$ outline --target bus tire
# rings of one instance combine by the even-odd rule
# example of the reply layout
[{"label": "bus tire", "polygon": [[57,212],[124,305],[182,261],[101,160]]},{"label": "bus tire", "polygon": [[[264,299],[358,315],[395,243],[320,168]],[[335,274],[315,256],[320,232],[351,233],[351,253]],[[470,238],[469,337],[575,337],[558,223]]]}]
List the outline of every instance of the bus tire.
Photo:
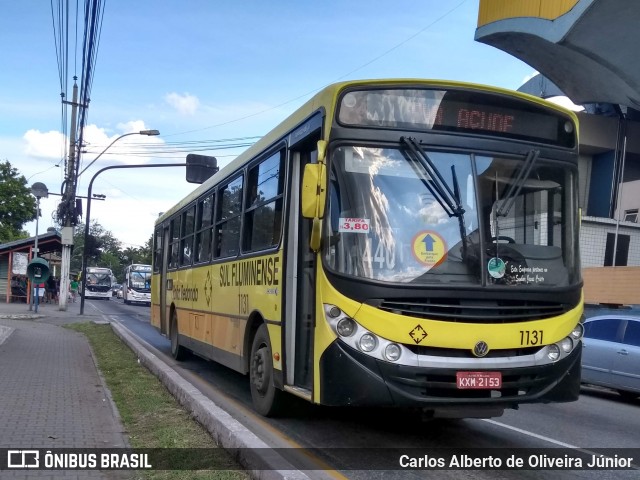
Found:
[{"label": "bus tire", "polygon": [[251,396],[255,410],[260,414],[267,417],[278,415],[282,410],[284,392],[276,388],[273,380],[274,374],[271,348],[266,324],[262,324],[258,329],[252,343],[249,371]]},{"label": "bus tire", "polygon": [[180,361],[185,359],[187,355],[187,351],[185,347],[181,346],[179,343],[179,337],[178,324],[175,312],[172,312],[170,324],[170,331],[171,353],[172,356],[175,360]]}]

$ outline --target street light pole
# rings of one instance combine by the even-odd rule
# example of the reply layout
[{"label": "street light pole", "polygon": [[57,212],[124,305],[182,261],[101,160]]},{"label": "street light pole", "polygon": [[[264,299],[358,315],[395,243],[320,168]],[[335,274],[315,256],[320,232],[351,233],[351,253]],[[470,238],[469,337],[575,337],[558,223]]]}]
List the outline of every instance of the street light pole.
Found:
[{"label": "street light pole", "polygon": [[156,164],[134,165],[118,165],[105,167],[96,172],[91,179],[89,183],[87,195],[87,205],[85,217],[84,244],[82,256],[82,271],[81,275],[82,281],[82,285],[80,307],[80,315],[84,315],[84,310],[86,286],[86,275],[88,258],[87,251],[87,240],[89,235],[90,217],[91,212],[92,190],[93,183],[97,176],[106,170],[117,169],[144,168],[176,167],[180,166],[184,167],[188,164],[185,163],[171,163],[167,164]]},{"label": "street light pole", "polygon": [[[63,245],[63,252],[61,268],[60,289],[61,294],[59,300],[59,309],[63,311],[67,309],[67,293],[69,290],[70,278],[70,246],[66,248],[66,245]],[[120,136],[115,139],[92,161],[81,171],[77,175],[74,180],[74,185],[76,185],[79,177],[84,172],[97,160],[113,145],[119,140],[127,136],[134,135],[156,136],[161,133],[157,130],[140,130],[142,131],[126,133]],[[87,200],[90,202],[91,198]]]}]

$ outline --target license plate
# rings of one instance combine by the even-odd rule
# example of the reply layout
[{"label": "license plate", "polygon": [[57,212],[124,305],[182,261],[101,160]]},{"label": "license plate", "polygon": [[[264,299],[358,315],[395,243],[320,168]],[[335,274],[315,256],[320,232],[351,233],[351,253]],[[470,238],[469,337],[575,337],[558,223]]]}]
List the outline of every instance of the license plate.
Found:
[{"label": "license plate", "polygon": [[458,389],[498,389],[502,387],[502,379],[501,372],[457,372],[456,377]]}]

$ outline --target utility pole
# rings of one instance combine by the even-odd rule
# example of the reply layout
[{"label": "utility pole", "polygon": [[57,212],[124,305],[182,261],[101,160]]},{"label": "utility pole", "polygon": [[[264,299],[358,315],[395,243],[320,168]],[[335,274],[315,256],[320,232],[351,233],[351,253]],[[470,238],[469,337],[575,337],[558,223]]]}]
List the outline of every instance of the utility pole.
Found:
[{"label": "utility pole", "polygon": [[[70,281],[69,277],[70,273],[70,267],[71,251],[73,244],[73,231],[76,220],[75,210],[76,178],[76,130],[78,85],[74,81],[72,103],[71,101],[72,109],[70,131],[70,142],[69,155],[65,180],[65,189],[59,211],[59,216],[60,220],[63,225],[62,232],[62,249],[59,306],[59,310],[65,311],[67,308],[67,303]],[[73,81],[77,80],[76,76]]]}]

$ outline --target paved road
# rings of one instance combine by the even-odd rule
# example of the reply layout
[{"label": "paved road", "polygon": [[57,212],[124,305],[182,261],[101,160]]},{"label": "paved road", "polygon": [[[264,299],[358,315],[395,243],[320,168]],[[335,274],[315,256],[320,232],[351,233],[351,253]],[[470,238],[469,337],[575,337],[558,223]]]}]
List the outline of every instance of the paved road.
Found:
[{"label": "paved road", "polygon": [[[178,365],[169,357],[169,342],[149,325],[149,307],[127,306],[115,302],[93,303],[105,315],[117,320],[156,349],[156,354],[175,367],[204,393],[264,439],[268,444],[276,446],[297,445],[322,450],[313,452],[324,462],[349,479],[371,478],[372,472],[348,470],[350,465],[376,462],[376,449],[496,448],[512,451],[531,448],[536,450],[571,446],[590,450],[598,448],[640,448],[640,401],[626,401],[613,392],[604,389],[584,388],[580,401],[568,404],[540,405],[524,405],[517,411],[508,410],[503,417],[487,420],[435,421],[425,422],[412,412],[378,409],[326,408],[295,401],[286,418],[266,419],[253,415],[247,378],[228,369],[195,357]],[[476,479],[513,478],[537,479],[550,477],[565,479],[585,478],[598,480],[640,477],[640,472],[590,471],[491,471],[475,470],[464,473],[464,478]],[[424,478],[424,472],[384,472],[385,478]],[[440,471],[438,478],[460,478],[461,471]],[[328,446],[344,450],[325,450]]]}]

